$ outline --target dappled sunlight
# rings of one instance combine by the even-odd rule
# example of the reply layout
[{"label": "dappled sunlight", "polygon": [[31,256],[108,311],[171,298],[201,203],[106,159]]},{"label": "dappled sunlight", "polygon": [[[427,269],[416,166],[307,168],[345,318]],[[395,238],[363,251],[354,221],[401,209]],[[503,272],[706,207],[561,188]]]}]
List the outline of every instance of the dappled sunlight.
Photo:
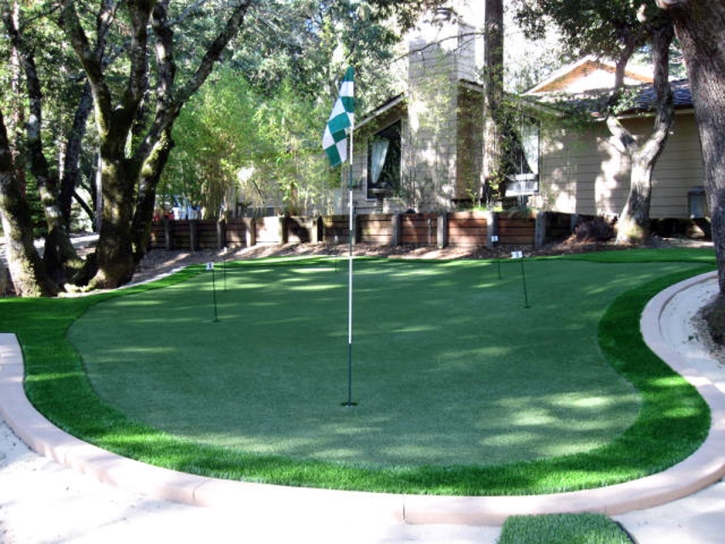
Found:
[{"label": "dappled sunlight", "polygon": [[339,289],[341,287],[338,285],[326,285],[322,284],[318,285],[310,285],[309,284],[305,285],[292,287],[293,290],[302,291],[319,292]]},{"label": "dappled sunlight", "polygon": [[249,454],[370,466],[473,465],[535,460],[596,449],[625,432],[638,416],[640,404],[633,387],[618,375],[604,358],[597,343],[597,325],[608,304],[623,291],[661,273],[664,265],[597,265],[585,262],[533,261],[526,264],[531,308],[523,308],[519,266],[504,266],[501,280],[493,263],[472,261],[429,263],[357,261],[354,291],[353,395],[357,407],[342,407],[347,388],[347,271],[318,261],[271,266],[228,266],[225,280],[217,273],[215,291],[220,320],[211,324],[211,277],[203,274],[170,288],[108,300],[94,306],[70,328],[69,338],[82,354],[93,386],[106,401],[135,419],[186,439],[221,446]]}]

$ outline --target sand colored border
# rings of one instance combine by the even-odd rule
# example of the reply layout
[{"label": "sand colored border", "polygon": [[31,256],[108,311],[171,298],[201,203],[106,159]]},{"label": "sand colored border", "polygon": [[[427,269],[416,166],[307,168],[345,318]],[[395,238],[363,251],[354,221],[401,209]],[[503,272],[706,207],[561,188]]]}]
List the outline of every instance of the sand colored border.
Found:
[{"label": "sand colored border", "polygon": [[673,346],[669,333],[673,325],[662,322],[678,318],[667,313],[668,306],[679,294],[713,281],[713,273],[690,279],[667,289],[652,299],[643,312],[641,327],[645,340],[652,350],[695,386],[711,408],[713,424],[709,436],[698,451],[677,465],[661,473],[638,480],[597,489],[566,493],[529,496],[464,497],[383,494],[286,487],[207,478],[156,467],[116,455],[79,440],[54,426],[29,403],[23,388],[24,366],[21,349],[14,334],[0,333],[0,413],[10,427],[31,449],[64,465],[93,476],[100,481],[144,494],[154,498],[201,506],[242,508],[248,513],[277,511],[282,517],[285,513],[324,512],[331,516],[357,514],[416,524],[501,525],[509,515],[575,512],[597,512],[612,516],[635,510],[650,508],[687,496],[719,480],[725,473],[725,395],[691,365],[686,351]]}]

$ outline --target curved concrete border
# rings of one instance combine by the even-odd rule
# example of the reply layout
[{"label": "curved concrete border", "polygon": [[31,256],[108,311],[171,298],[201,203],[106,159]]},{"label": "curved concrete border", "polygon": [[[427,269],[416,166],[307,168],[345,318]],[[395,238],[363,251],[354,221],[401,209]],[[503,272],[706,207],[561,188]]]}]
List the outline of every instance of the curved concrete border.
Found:
[{"label": "curved concrete border", "polygon": [[62,464],[93,476],[100,481],[139,492],[154,498],[201,506],[242,508],[251,516],[255,512],[303,513],[307,510],[317,513],[384,517],[407,523],[436,523],[478,525],[500,525],[510,515],[589,511],[613,515],[660,505],[686,496],[715,482],[725,474],[725,395],[690,365],[686,355],[673,348],[661,323],[668,306],[677,295],[712,278],[712,274],[705,274],[670,287],[652,299],[643,313],[641,324],[644,337],[650,348],[694,385],[711,407],[713,423],[709,436],[698,451],[677,465],[661,473],[638,480],[602,488],[568,493],[530,496],[462,497],[381,494],[286,487],[207,478],[155,467],[116,455],[74,438],[53,425],[32,406],[25,395],[23,386],[24,366],[20,347],[14,334],[0,334],[0,413],[14,431],[31,449]]}]

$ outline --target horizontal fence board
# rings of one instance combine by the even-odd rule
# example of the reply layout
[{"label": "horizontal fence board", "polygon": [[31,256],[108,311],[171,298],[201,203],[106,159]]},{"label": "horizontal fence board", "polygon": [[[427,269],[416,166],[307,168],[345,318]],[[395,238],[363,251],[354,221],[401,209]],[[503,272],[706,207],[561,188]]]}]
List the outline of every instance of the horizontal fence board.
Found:
[{"label": "horizontal fence board", "polygon": [[[537,234],[537,219],[533,216],[504,212],[495,214],[484,212],[453,212],[440,216],[434,213],[416,214],[360,214],[355,217],[356,242],[380,245],[391,245],[396,235],[396,220],[398,228],[397,243],[415,245],[434,245],[439,243],[439,226],[443,226],[443,242],[455,246],[482,246],[488,244],[489,220],[494,219],[494,234],[498,235],[500,244],[534,245],[535,239],[547,241],[566,239],[570,234],[574,223],[570,214],[548,212],[539,218],[543,230]],[[228,247],[244,247],[248,242],[264,244],[293,243],[306,243],[318,241],[329,243],[347,243],[349,232],[349,215],[334,215],[319,217],[276,217],[233,219],[223,223],[223,239]],[[171,237],[172,248],[189,250],[191,242],[191,222],[187,220],[168,220],[168,232]],[[213,249],[219,246],[217,221],[196,221],[196,244],[199,249]],[[167,232],[164,220],[152,223],[149,244],[150,249],[165,248]]]},{"label": "horizontal fence board", "polygon": [[227,245],[231,247],[245,247],[247,243],[247,236],[248,228],[246,220],[234,219],[226,222],[226,237]]}]

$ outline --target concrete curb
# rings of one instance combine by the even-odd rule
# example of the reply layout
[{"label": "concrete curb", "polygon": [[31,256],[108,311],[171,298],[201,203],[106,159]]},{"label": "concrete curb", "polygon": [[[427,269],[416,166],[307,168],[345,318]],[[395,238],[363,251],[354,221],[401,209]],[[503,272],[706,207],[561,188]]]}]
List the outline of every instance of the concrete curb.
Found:
[{"label": "concrete curb", "polygon": [[651,508],[689,495],[719,480],[725,473],[725,395],[689,364],[686,356],[671,347],[663,333],[660,321],[667,306],[677,294],[712,278],[712,274],[705,274],[673,286],[654,297],[646,307],[641,320],[643,336],[650,348],[695,386],[711,407],[713,423],[709,436],[696,453],[668,470],[639,480],[597,489],[558,494],[527,496],[457,497],[382,494],[285,487],[206,478],[155,467],[116,455],[81,441],[58,429],[32,406],[25,395],[23,385],[24,365],[19,344],[13,334],[0,333],[0,413],[12,429],[31,449],[64,465],[90,475],[102,482],[139,492],[154,498],[201,506],[242,508],[249,513],[257,512],[302,513],[306,511],[344,517],[352,515],[416,524],[500,525],[510,515],[576,512],[597,512],[612,516],[635,510]]}]

